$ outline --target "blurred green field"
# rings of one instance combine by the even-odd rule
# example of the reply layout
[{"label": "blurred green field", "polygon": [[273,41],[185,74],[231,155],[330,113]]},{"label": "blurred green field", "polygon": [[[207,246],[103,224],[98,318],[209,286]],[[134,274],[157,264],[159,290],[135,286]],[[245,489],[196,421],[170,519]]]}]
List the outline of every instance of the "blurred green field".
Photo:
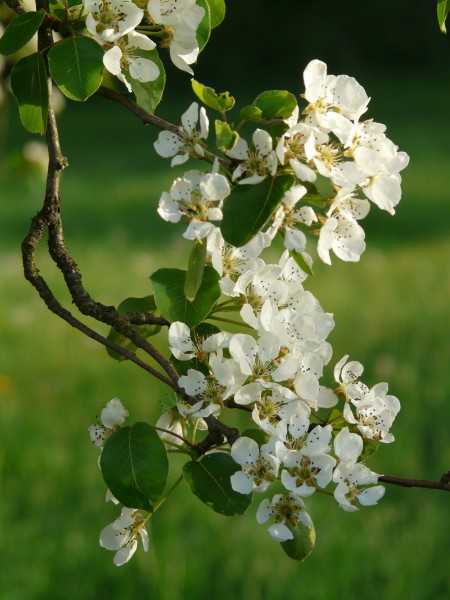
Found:
[{"label": "blurred green field", "polygon": [[[290,561],[254,520],[255,506],[244,517],[228,520],[209,510],[180,486],[150,525],[151,547],[149,554],[138,552],[129,564],[119,569],[112,565],[112,554],[98,547],[98,531],[115,517],[115,508],[104,503],[105,489],[86,430],[107,401],[118,395],[130,411],[130,420],[153,420],[159,401],[168,401],[169,394],[131,364],[115,364],[102,349],[49,313],[21,273],[19,244],[43,195],[43,182],[9,173],[1,176],[0,297],[0,474],[1,497],[0,516],[0,594],[1,600],[154,598],[164,600],[245,598],[249,600],[325,600],[342,598],[372,600],[442,600],[450,595],[450,496],[444,492],[389,487],[380,505],[350,515],[339,510],[331,498],[314,496],[308,503],[319,536],[315,551],[303,565]],[[450,84],[429,78],[439,95],[419,90],[412,79],[373,81],[368,94],[382,99],[382,90],[396,90],[398,105],[374,100],[371,115],[388,125],[388,133],[412,158],[404,179],[404,196],[395,219],[374,209],[366,222],[368,249],[359,264],[334,263],[332,268],[317,264],[316,277],[307,284],[328,311],[334,312],[337,327],[330,337],[336,361],[345,353],[366,365],[366,382],[389,381],[391,391],[403,404],[394,428],[396,443],[382,447],[369,466],[381,473],[409,477],[437,478],[450,468],[449,420],[450,365],[450,237],[448,175],[450,144],[448,139]],[[105,101],[95,100],[89,112],[79,105],[69,105],[61,118],[62,144],[72,166],[63,175],[63,208],[68,242],[82,270],[87,291],[103,302],[117,304],[125,297],[149,294],[148,276],[158,267],[179,265],[187,251],[175,228],[154,216],[157,200],[174,175],[163,161],[153,156],[151,144],[157,134]],[[39,264],[50,285],[69,302],[59,276],[42,249]],[[15,107],[11,107],[12,122],[8,143],[10,148],[20,148],[26,138],[15,122]],[[84,148],[81,137],[95,129],[95,138]],[[428,116],[416,117],[426,100]]]}]

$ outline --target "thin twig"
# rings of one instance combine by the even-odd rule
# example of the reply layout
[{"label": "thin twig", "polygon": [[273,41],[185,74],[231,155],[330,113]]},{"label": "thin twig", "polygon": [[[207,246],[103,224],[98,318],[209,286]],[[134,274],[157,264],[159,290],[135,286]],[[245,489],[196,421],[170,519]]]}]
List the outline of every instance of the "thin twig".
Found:
[{"label": "thin twig", "polygon": [[395,476],[383,475],[378,477],[378,481],[381,482],[404,487],[412,488],[412,487],[432,489],[438,489],[443,491],[450,492],[450,471],[442,475],[439,481],[428,480],[412,479],[396,477]]}]

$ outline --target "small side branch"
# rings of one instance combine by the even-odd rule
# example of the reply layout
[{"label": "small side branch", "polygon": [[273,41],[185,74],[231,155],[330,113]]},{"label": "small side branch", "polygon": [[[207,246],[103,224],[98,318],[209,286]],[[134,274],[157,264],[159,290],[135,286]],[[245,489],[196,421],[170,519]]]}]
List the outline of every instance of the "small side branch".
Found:
[{"label": "small side branch", "polygon": [[412,479],[396,477],[395,476],[383,475],[378,478],[378,482],[386,483],[403,487],[414,488],[412,487],[431,489],[438,489],[443,491],[450,492],[450,471],[442,475],[439,481],[428,480]]}]

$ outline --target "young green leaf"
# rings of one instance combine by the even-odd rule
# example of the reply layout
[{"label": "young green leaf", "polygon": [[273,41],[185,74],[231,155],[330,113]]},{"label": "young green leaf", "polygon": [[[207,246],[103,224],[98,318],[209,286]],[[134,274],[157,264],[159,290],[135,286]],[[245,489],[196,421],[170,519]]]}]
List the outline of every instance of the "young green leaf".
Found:
[{"label": "young green leaf", "polygon": [[296,181],[294,175],[281,175],[268,178],[258,185],[239,185],[234,188],[230,195],[225,201],[223,212],[223,220],[221,225],[222,235],[227,242],[237,247],[245,245],[266,225],[274,211],[278,208],[285,193]]},{"label": "young green leaf", "polygon": [[185,464],[183,470],[183,475],[191,490],[199,499],[216,512],[226,516],[230,516],[244,513],[252,501],[252,494],[242,494],[234,491],[231,486],[230,478],[235,472],[240,470],[240,466],[228,454],[220,452],[207,455],[198,461],[192,461]]},{"label": "young green leaf", "polygon": [[44,133],[46,128],[48,109],[48,92],[46,71],[44,60],[40,54],[35,53],[22,59],[14,65],[11,74],[11,87],[19,105],[19,112],[21,121],[25,129],[33,133]]},{"label": "young green leaf", "polygon": [[186,271],[177,269],[159,269],[150,278],[154,286],[156,304],[162,315],[169,321],[180,321],[192,328],[201,323],[206,317],[222,293],[218,284],[219,274],[211,267],[207,266],[204,270],[203,277],[194,302],[190,302],[187,298],[184,291]]},{"label": "young green leaf", "polygon": [[[125,300],[119,305],[117,311],[121,314],[136,312],[144,312],[154,314],[158,312],[153,294],[142,298],[137,298],[131,297]],[[117,332],[115,329],[111,328],[107,339],[127,350],[134,352],[137,348],[135,344],[125,336]],[[142,337],[147,338],[157,334],[162,327],[158,325],[141,325],[133,327]],[[111,348],[106,348],[108,355],[121,362],[128,359]]]},{"label": "young green leaf", "polygon": [[219,120],[215,120],[216,145],[219,150],[223,151],[231,149],[235,146],[239,138],[239,136],[237,132],[231,129],[228,123]]},{"label": "young green leaf", "polygon": [[11,55],[19,50],[32,39],[42,23],[45,16],[45,11],[41,9],[37,12],[26,12],[18,16],[9,23],[4,32],[0,40],[0,54]]},{"label": "young green leaf", "polygon": [[437,15],[440,29],[443,34],[447,33],[446,28],[446,19],[450,10],[450,0],[437,0]]},{"label": "young green leaf", "polygon": [[189,258],[188,270],[186,276],[184,287],[184,293],[189,302],[193,302],[201,284],[205,266],[206,252],[206,243],[196,241]]},{"label": "young green leaf", "polygon": [[206,86],[193,79],[191,81],[192,88],[197,97],[201,100],[202,103],[211,108],[220,112],[225,112],[233,108],[235,100],[228,92],[216,93],[214,89]]},{"label": "young green leaf", "polygon": [[255,106],[249,105],[242,108],[240,112],[240,118],[251,121],[260,122],[262,121],[262,110]]},{"label": "young green leaf", "polygon": [[216,28],[223,20],[225,16],[226,11],[225,0],[207,0],[210,9],[210,13],[211,29]]},{"label": "young green leaf", "polygon": [[196,0],[196,4],[203,8],[204,8],[205,12],[204,16],[197,29],[196,34],[198,45],[201,52],[207,43],[209,39],[211,30],[211,22],[210,9],[207,0]]},{"label": "young green leaf", "polygon": [[166,76],[163,64],[156,50],[149,51],[147,50],[137,49],[134,51],[136,56],[140,56],[152,61],[158,66],[160,73],[156,80],[148,82],[141,82],[131,77],[129,70],[125,70],[124,74],[132,89],[136,97],[137,104],[149,112],[154,113],[157,106],[162,98],[165,86]]},{"label": "young green leaf", "polygon": [[293,534],[294,538],[281,543],[281,547],[288,556],[293,559],[302,562],[310,555],[314,548],[316,537],[314,525],[312,525],[311,529],[303,523],[299,521],[296,527],[288,526],[290,530]]},{"label": "young green leaf", "polygon": [[262,118],[266,120],[277,118],[285,119],[291,116],[297,105],[296,97],[291,93],[287,91],[277,90],[262,92],[254,101],[253,105],[260,109]]},{"label": "young green leaf", "polygon": [[78,101],[84,101],[97,91],[102,81],[103,73],[103,58],[104,52],[97,42],[90,38],[82,36],[77,36],[60,41],[50,49],[48,56],[50,74],[57,85],[68,98]]},{"label": "young green leaf", "polygon": [[166,451],[163,443],[154,429],[146,423],[138,422],[132,426],[118,429],[106,442],[100,458],[100,464],[103,477],[108,487],[116,498],[128,508],[140,508],[148,511],[152,511],[151,502],[158,500],[165,488],[168,472],[168,461]]}]

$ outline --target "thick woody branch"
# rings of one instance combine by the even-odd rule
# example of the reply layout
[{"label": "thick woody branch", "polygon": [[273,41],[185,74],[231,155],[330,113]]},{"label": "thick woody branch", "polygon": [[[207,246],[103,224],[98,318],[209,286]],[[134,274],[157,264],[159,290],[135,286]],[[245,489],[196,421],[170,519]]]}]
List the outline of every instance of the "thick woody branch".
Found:
[{"label": "thick woody branch", "polygon": [[162,130],[170,131],[179,136],[180,136],[184,133],[182,128],[164,120],[149,112],[144,109],[135,102],[127,95],[102,86],[97,90],[96,94],[110,100],[117,102],[126,108],[134,114],[146,125],[150,124]]},{"label": "thick woody branch", "polygon": [[443,491],[450,492],[450,470],[446,473],[444,473],[439,481],[427,480],[411,479],[385,475],[379,477],[378,482],[386,483],[403,487],[414,488],[438,489]]}]

